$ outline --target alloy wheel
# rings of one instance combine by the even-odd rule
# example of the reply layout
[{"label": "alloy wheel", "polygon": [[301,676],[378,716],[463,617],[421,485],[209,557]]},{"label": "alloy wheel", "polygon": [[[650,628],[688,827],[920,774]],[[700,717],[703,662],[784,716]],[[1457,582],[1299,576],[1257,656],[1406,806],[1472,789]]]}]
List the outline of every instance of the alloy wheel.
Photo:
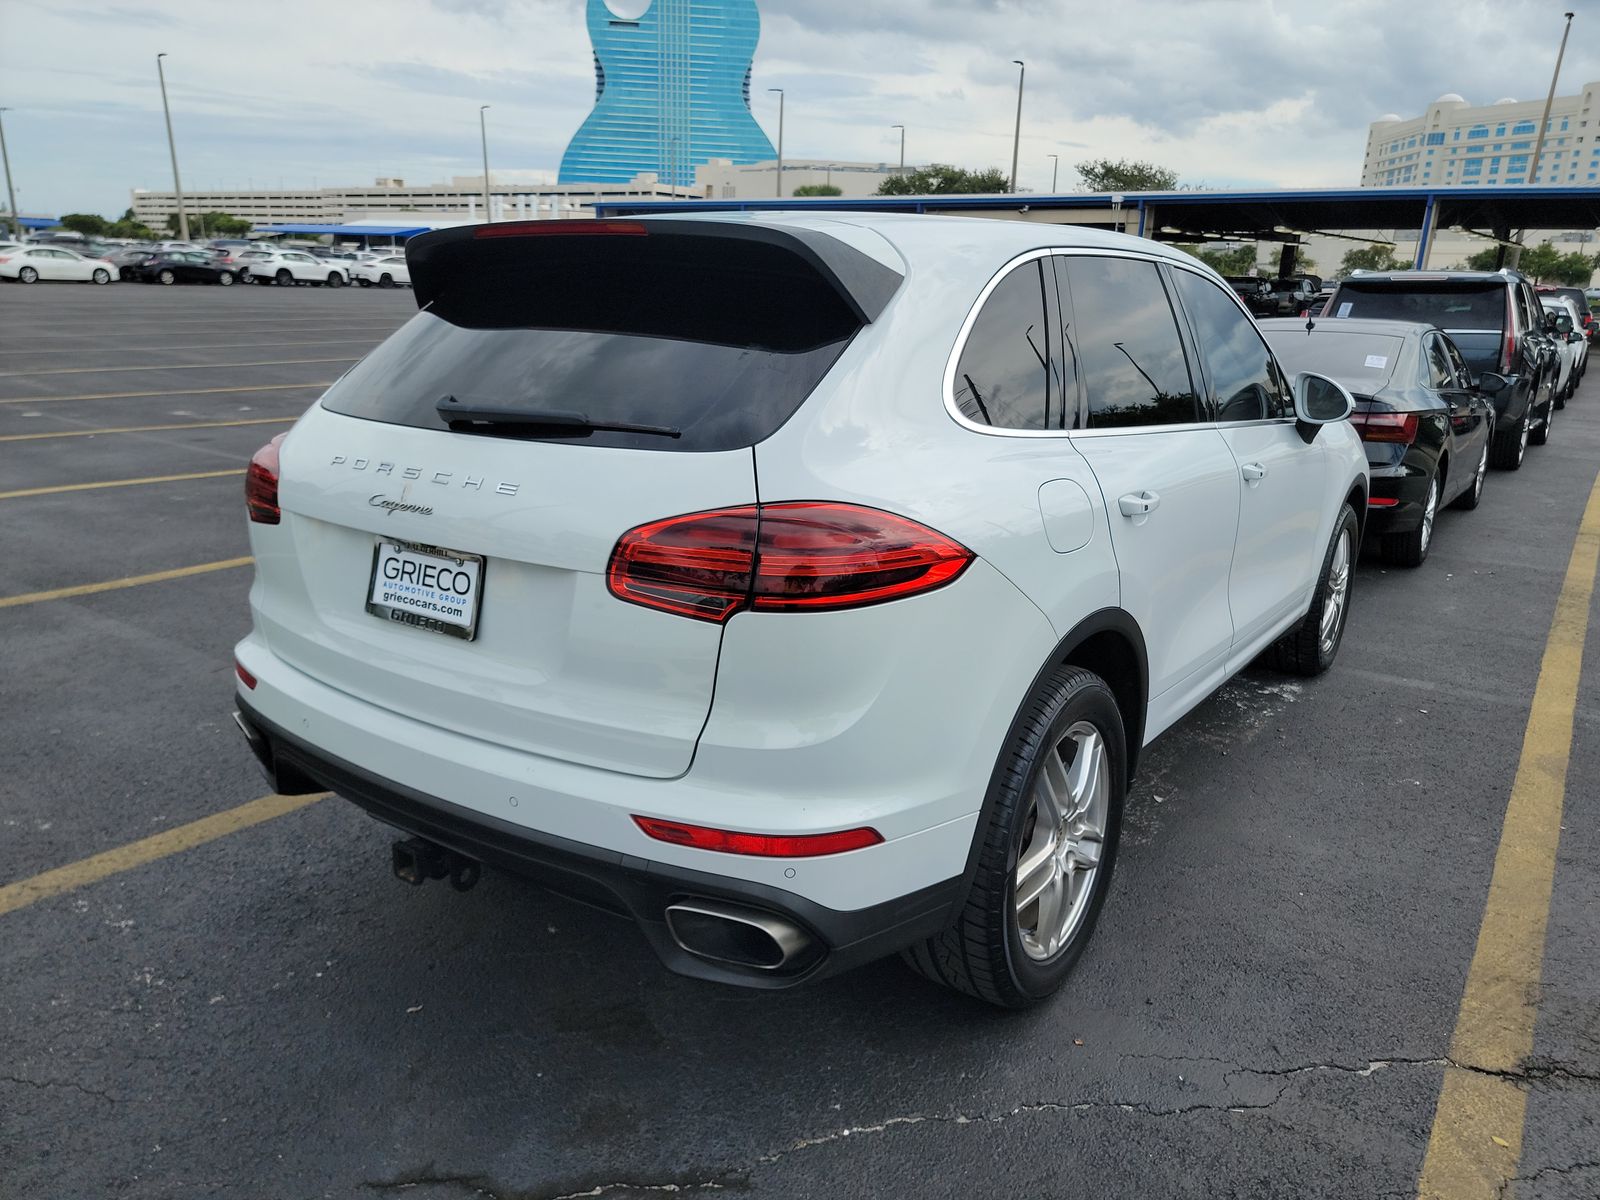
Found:
[{"label": "alloy wheel", "polygon": [[1475,475],[1474,488],[1474,498],[1481,497],[1487,474],[1489,457],[1487,443],[1481,455]]},{"label": "alloy wheel", "polygon": [[1082,720],[1069,727],[1043,759],[1033,786],[1033,802],[1015,872],[1014,917],[1024,952],[1034,961],[1048,961],[1072,941],[1088,910],[1100,867],[1110,802],[1110,765],[1104,741],[1095,725]]},{"label": "alloy wheel", "polygon": [[175,275],[173,271],[164,269],[159,273],[158,278],[159,282],[163,285],[173,285],[175,282]]},{"label": "alloy wheel", "polygon": [[1430,481],[1429,491],[1426,500],[1421,527],[1421,549],[1425,554],[1431,542],[1431,536],[1437,511],[1437,505],[1439,492],[1437,477]]},{"label": "alloy wheel", "polygon": [[1348,593],[1351,558],[1351,537],[1348,530],[1342,530],[1330,562],[1326,594],[1319,631],[1320,645],[1323,654],[1330,654],[1336,645]]},{"label": "alloy wheel", "polygon": [[25,284],[31,284],[37,282],[39,277],[37,270],[31,267],[24,267],[19,270],[18,277],[19,281]]}]

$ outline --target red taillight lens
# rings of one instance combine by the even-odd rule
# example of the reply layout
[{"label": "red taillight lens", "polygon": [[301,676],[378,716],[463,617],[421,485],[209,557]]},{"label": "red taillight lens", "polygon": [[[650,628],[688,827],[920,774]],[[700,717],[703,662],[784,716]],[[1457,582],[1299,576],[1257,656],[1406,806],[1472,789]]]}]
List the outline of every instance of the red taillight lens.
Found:
[{"label": "red taillight lens", "polygon": [[236,662],[236,674],[239,680],[249,689],[254,690],[257,685],[257,679],[240,664]]},{"label": "red taillight lens", "polygon": [[1409,444],[1415,441],[1419,425],[1418,414],[1369,412],[1361,415],[1353,423],[1363,441]]},{"label": "red taillight lens", "polygon": [[743,608],[770,611],[830,610],[874,604],[934,589],[956,579],[975,556],[964,546],[920,524],[880,510],[838,503],[796,502],[731,508],[670,518],[631,529],[616,543],[608,570],[608,587],[620,599],[694,618],[722,622]]},{"label": "red taillight lens", "polygon": [[529,222],[508,222],[482,225],[474,230],[474,238],[524,237],[531,236],[647,236],[646,227],[639,223],[601,219],[589,221],[581,220],[560,220]]},{"label": "red taillight lens", "polygon": [[1394,507],[1399,504],[1399,500],[1394,498],[1371,497],[1367,502],[1369,507]]},{"label": "red taillight lens", "polygon": [[279,448],[287,434],[279,434],[253,455],[246,474],[245,487],[248,514],[250,522],[272,525],[279,524],[281,519],[279,503]]},{"label": "red taillight lens", "polygon": [[742,833],[636,816],[632,818],[642,831],[653,839],[677,845],[720,852],[765,857],[810,857],[840,853],[882,843],[884,839],[876,830],[866,827],[814,835],[773,835]]}]

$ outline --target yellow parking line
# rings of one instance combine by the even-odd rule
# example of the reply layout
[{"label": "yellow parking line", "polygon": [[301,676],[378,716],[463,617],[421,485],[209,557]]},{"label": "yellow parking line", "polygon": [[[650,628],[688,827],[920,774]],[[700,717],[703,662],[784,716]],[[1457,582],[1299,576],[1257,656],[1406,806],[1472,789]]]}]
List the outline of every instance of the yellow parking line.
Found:
[{"label": "yellow parking line", "polygon": [[11,596],[0,597],[0,609],[105,592],[233,568],[252,563],[251,555],[235,558],[108,581]]},{"label": "yellow parking line", "polygon": [[213,428],[295,422],[299,417],[285,417],[246,419],[230,421],[159,424],[142,426],[105,428],[21,434],[0,435],[0,443],[102,435]]},{"label": "yellow parking line", "polygon": [[351,356],[339,356],[296,360],[158,365],[130,365],[120,364],[104,368],[87,367],[54,368],[0,371],[0,377],[8,377],[78,373],[118,373],[140,371],[197,369],[225,370],[282,365],[300,365],[358,361]]},{"label": "yellow parking line", "polygon": [[327,792],[300,796],[268,795],[227,810],[11,884],[0,886],[0,916],[5,914],[218,839],[306,807],[331,796]]},{"label": "yellow parking line", "polygon": [[332,380],[306,383],[238,386],[115,393],[109,393],[11,398],[0,398],[0,405],[32,404],[62,401],[74,401],[241,393],[302,389],[325,389],[331,385]]},{"label": "yellow parking line", "polygon": [[1485,1200],[1500,1197],[1518,1169],[1525,1120],[1526,1092],[1510,1075],[1520,1074],[1533,1045],[1542,964],[1582,659],[1600,551],[1600,481],[1598,477],[1587,503],[1548,636],[1495,860],[1482,923],[1462,998],[1418,1190],[1421,1200]]},{"label": "yellow parking line", "polygon": [[0,492],[0,500],[82,491],[214,478],[244,475],[246,470],[242,468],[129,479],[49,486]]}]

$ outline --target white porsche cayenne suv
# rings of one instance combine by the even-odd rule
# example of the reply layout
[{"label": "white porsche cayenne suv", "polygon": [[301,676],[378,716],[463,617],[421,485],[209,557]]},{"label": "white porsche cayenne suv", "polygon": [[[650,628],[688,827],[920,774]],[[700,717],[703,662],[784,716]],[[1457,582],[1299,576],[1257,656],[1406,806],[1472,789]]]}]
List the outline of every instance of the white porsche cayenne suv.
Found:
[{"label": "white porsche cayenne suv", "polygon": [[784,987],[897,951],[926,976],[999,1005],[1027,1006],[1056,991],[1089,939],[1112,877],[1125,796],[1142,748],[1263,651],[1303,676],[1328,668],[1343,634],[1369,483],[1345,390],[1315,374],[1287,380],[1230,287],[1196,260],[1142,239],[1026,222],[892,215],[782,213],[485,225],[430,232],[407,249],[419,314],[352,369],[248,470],[253,630],[237,647],[238,722],[279,793],[332,789],[408,835],[392,852],[399,877],[471,885],[486,862],[632,917],[670,969],[754,987]]}]

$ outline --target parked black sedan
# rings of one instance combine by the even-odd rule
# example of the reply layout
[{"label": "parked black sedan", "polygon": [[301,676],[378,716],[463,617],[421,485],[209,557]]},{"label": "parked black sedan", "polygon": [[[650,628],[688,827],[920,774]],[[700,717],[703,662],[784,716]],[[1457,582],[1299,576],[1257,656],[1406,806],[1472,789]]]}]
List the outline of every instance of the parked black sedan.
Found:
[{"label": "parked black sedan", "polygon": [[1276,319],[1259,322],[1263,334],[1287,371],[1315,371],[1340,381],[1357,401],[1351,420],[1366,448],[1372,482],[1366,529],[1390,564],[1415,567],[1428,555],[1438,509],[1447,504],[1471,510],[1480,503],[1489,462],[1489,440],[1495,424],[1495,407],[1484,391],[1506,385],[1503,377],[1490,374],[1475,379],[1456,345],[1440,330],[1428,324],[1383,320]]},{"label": "parked black sedan", "polygon": [[152,255],[149,259],[131,268],[130,277],[141,282],[169,285],[180,283],[213,283],[227,286],[236,282],[233,269],[214,256],[201,251],[168,251]]}]

